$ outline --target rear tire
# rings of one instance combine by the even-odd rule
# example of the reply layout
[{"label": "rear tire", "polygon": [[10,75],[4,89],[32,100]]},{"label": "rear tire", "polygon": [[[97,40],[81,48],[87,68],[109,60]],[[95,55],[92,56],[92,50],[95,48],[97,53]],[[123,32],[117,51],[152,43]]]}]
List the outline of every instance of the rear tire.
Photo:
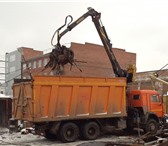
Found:
[{"label": "rear tire", "polygon": [[145,130],[146,133],[149,132],[153,134],[155,134],[159,129],[159,124],[156,120],[152,119],[149,119],[146,125]]},{"label": "rear tire", "polygon": [[77,125],[74,123],[71,122],[63,124],[60,128],[60,133],[59,131],[60,135],[60,140],[63,142],[72,142],[76,140],[78,138],[79,134],[79,129]]},{"label": "rear tire", "polygon": [[95,122],[89,122],[85,124],[82,128],[82,135],[84,139],[88,140],[92,140],[97,139],[97,138],[100,134],[100,129],[99,125]]}]

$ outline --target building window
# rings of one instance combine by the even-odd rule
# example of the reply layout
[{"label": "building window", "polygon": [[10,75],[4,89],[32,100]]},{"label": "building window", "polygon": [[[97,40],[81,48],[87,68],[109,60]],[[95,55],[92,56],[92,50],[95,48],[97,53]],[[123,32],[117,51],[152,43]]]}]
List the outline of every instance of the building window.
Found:
[{"label": "building window", "polygon": [[31,79],[30,74],[29,76],[28,74],[27,79]]},{"label": "building window", "polygon": [[42,65],[42,60],[39,60],[38,63],[38,64],[39,69]]},{"label": "building window", "polygon": [[44,67],[48,62],[47,58],[46,57],[44,60]]},{"label": "building window", "polygon": [[44,73],[42,74],[44,75],[48,75],[48,73],[46,72]]},{"label": "building window", "polygon": [[34,61],[33,64],[33,68],[36,68],[36,61]]},{"label": "building window", "polygon": [[9,58],[10,63],[11,62],[15,61],[15,55],[11,55]]},{"label": "building window", "polygon": [[11,67],[10,66],[9,73],[15,72],[15,66]]},{"label": "building window", "polygon": [[23,70],[27,69],[26,68],[26,64],[23,64]]},{"label": "building window", "polygon": [[8,78],[8,73],[4,74],[6,75],[6,78]]},{"label": "building window", "polygon": [[50,75],[53,75],[53,71],[52,72],[51,70]]},{"label": "building window", "polygon": [[31,62],[29,62],[28,67],[31,68]]}]

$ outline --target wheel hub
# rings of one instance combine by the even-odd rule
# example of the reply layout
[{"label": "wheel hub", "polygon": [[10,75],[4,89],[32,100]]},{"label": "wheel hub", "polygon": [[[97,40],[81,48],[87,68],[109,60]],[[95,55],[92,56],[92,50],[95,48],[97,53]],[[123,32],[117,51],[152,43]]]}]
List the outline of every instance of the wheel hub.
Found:
[{"label": "wheel hub", "polygon": [[155,128],[156,128],[154,124],[151,124],[150,127],[151,131],[155,130]]},{"label": "wheel hub", "polygon": [[91,135],[95,134],[95,132],[94,128],[90,128],[88,131],[89,134]]},{"label": "wheel hub", "polygon": [[68,137],[71,137],[73,135],[73,131],[74,130],[70,129],[69,130],[68,129],[66,133]]}]

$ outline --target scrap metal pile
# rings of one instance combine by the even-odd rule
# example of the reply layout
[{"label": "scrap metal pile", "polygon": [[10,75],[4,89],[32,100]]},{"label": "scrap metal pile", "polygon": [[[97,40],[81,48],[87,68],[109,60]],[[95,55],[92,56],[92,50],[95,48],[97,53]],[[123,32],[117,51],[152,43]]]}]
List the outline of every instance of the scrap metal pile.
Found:
[{"label": "scrap metal pile", "polygon": [[137,137],[136,139],[136,136],[134,140],[129,138],[129,136],[126,136],[126,139],[120,139],[120,141],[97,141],[85,142],[81,144],[77,145],[78,146],[168,146],[168,133],[167,129],[165,130],[158,131],[156,134],[147,133],[143,135]]},{"label": "scrap metal pile", "polygon": [[58,44],[57,44],[50,54],[49,59],[50,57],[50,59],[46,66],[44,67],[46,68],[50,67],[52,70],[56,70],[59,74],[61,71],[61,66],[63,66],[68,63],[72,64],[70,65],[72,66],[74,62],[74,55],[73,51],[68,48],[65,46],[61,46]]}]

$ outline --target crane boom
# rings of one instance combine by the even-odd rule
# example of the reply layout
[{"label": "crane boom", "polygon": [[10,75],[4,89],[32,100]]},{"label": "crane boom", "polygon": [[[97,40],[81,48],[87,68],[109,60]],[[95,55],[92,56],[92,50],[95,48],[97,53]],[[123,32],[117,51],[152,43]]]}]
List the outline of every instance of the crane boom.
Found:
[{"label": "crane boom", "polygon": [[149,77],[153,80],[155,80],[161,83],[168,85],[168,81],[167,83],[166,81],[161,79],[154,75],[150,74]]},{"label": "crane boom", "polygon": [[[70,22],[65,30],[60,33],[59,32],[66,24],[68,16],[66,17],[65,24],[58,29],[57,30],[57,43],[58,44],[54,45],[55,49],[53,49],[52,54],[51,54],[49,63],[45,66],[53,66],[54,70],[56,65],[53,65],[53,64],[55,60],[55,64],[63,64],[63,65],[67,63],[73,64],[73,59],[74,55],[73,52],[68,49],[64,46],[62,46],[60,45],[60,41],[61,37],[65,35],[66,33],[70,31],[74,28],[89,16],[91,16],[93,22],[96,28],[102,42],[104,46],[106,52],[111,63],[114,73],[117,77],[125,77],[127,78],[127,82],[132,82],[135,70],[133,69],[132,69],[128,71],[121,68],[112,50],[112,44],[109,39],[104,26],[102,24],[101,19],[100,21],[101,13],[99,13],[92,8],[89,7],[87,12],[80,17],[75,21],[72,24],[72,16],[69,15],[70,19],[71,17],[71,22]],[[64,58],[65,59],[59,60],[59,56],[63,54]],[[61,53],[59,55],[59,52],[63,52]],[[55,55],[56,53],[58,55]],[[53,54],[54,52],[55,54]],[[52,39],[53,41],[53,38]]]}]

